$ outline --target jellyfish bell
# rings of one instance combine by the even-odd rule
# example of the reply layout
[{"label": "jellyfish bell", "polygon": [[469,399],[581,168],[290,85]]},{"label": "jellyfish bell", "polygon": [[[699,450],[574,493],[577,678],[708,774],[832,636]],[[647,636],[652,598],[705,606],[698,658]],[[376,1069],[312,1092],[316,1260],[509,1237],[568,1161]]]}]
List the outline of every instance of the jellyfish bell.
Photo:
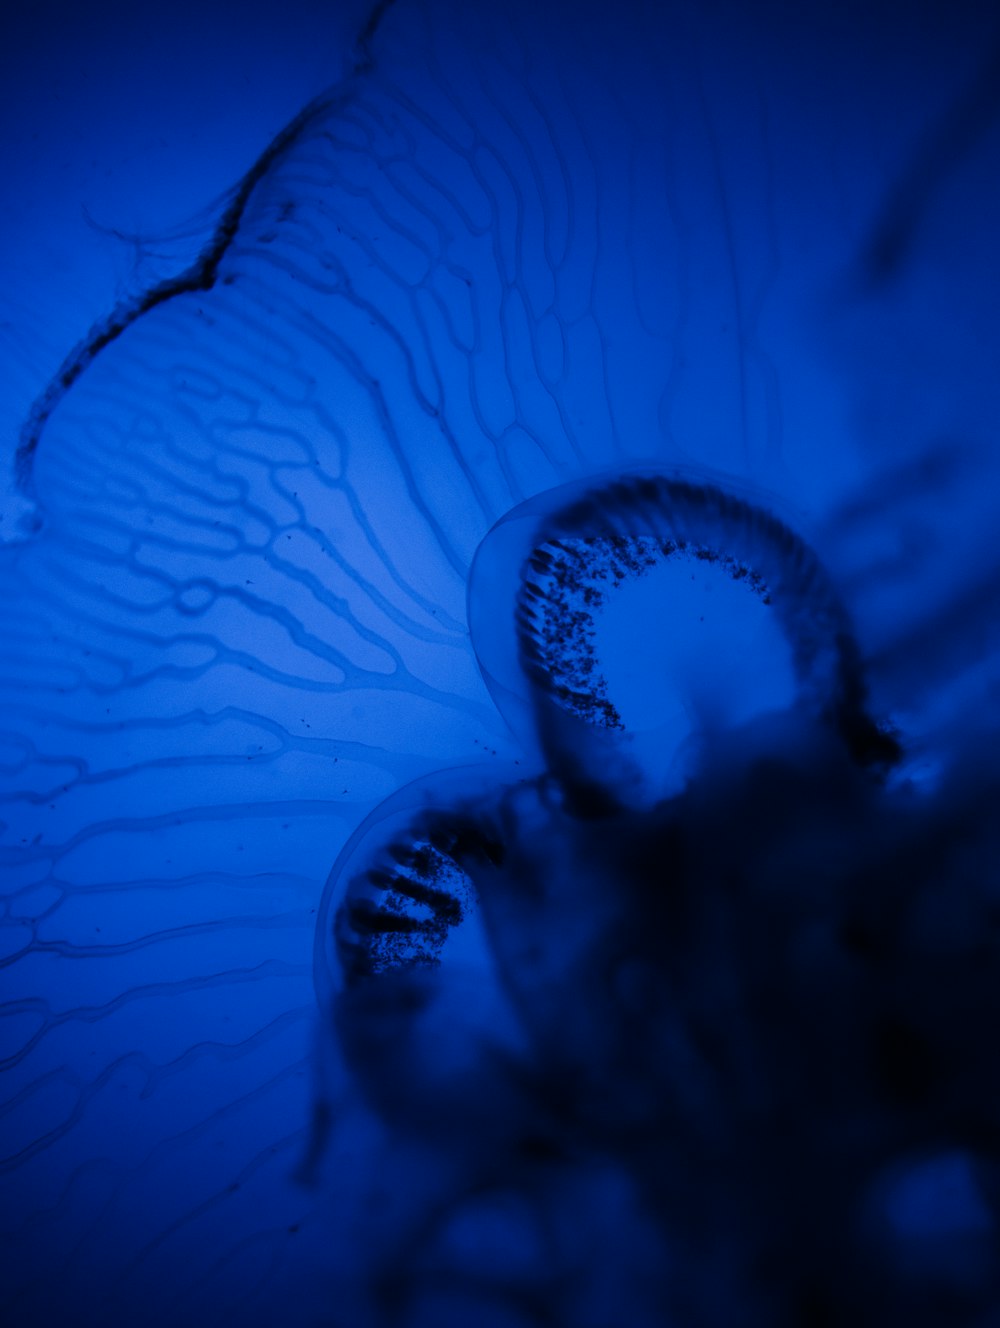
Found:
[{"label": "jellyfish bell", "polygon": [[481,1132],[501,1127],[503,1109],[515,1092],[508,1066],[523,1038],[501,982],[484,925],[480,897],[503,862],[505,851],[501,816],[502,790],[519,782],[518,768],[479,765],[438,772],[407,785],[379,806],[348,841],[330,873],[319,912],[314,960],[316,990],[324,1017],[330,1017],[340,1049],[364,1096],[381,1115],[407,1131],[433,1135],[463,1130]]},{"label": "jellyfish bell", "polygon": [[745,727],[821,720],[836,732],[856,758],[867,764],[893,758],[892,743],[867,716],[858,652],[845,610],[814,553],[771,512],[717,486],[681,476],[644,472],[555,489],[518,507],[491,530],[477,553],[470,580],[468,619],[481,670],[499,708],[535,758],[563,779],[582,811],[648,807],[683,790],[706,743]]},{"label": "jellyfish bell", "polygon": [[[603,1096],[622,1035],[621,1020],[635,1024],[627,998],[617,993],[621,967],[631,959],[634,894],[661,845],[660,826],[628,813],[593,825],[577,817],[559,780],[547,775],[526,779],[517,767],[474,766],[434,773],[403,788],[372,813],[345,846],[331,871],[318,915],[315,951],[315,984],[320,1006],[350,1078],[379,1115],[406,1133],[447,1140],[454,1149],[463,1135],[480,1154],[485,1140],[518,1134],[539,1135],[588,1113],[587,1103],[570,1097]],[[618,832],[630,841],[625,854]]]}]

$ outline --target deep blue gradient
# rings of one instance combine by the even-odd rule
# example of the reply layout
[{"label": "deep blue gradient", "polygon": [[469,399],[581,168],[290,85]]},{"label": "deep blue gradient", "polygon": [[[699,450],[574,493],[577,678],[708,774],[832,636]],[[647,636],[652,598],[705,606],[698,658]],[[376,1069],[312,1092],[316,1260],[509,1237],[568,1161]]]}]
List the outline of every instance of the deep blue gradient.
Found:
[{"label": "deep blue gradient", "polygon": [[[19,435],[3,441],[18,488],[3,511],[0,665],[0,862],[3,874],[0,1165],[4,1321],[17,1325],[532,1325],[997,1324],[996,860],[1000,291],[1000,36],[974,5],[467,5],[399,0],[359,23],[318,98],[311,68],[287,128],[240,160],[235,128],[190,227],[131,239],[140,273],[92,310],[92,332],[4,309]],[[717,491],[684,551],[701,578],[680,592],[675,562],[635,575],[565,632],[561,566],[600,580],[578,542],[622,537],[639,562]],[[639,475],[670,488],[667,515],[622,528],[623,492]],[[566,702],[591,627],[601,681],[589,699]],[[384,915],[415,907],[412,948],[394,941]]]}]

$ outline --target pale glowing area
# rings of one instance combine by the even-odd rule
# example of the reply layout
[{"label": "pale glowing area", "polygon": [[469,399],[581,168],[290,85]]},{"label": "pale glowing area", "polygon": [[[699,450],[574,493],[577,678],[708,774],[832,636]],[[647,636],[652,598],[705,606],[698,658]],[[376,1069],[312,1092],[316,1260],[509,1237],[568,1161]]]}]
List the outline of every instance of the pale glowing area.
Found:
[{"label": "pale glowing area", "polygon": [[626,730],[640,732],[657,727],[667,742],[668,735],[720,731],[739,726],[767,712],[784,710],[794,702],[797,690],[791,648],[770,605],[727,568],[679,551],[659,561],[639,578],[625,580],[594,617],[594,646],[600,669]]}]

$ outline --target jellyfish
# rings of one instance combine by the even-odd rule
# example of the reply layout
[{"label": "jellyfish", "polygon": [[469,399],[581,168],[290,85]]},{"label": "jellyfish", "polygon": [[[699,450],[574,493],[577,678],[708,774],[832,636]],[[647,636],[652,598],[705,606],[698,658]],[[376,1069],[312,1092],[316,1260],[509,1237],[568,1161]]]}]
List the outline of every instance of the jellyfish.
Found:
[{"label": "jellyfish", "polygon": [[[988,1291],[994,1184],[984,1121],[882,1151],[820,1212],[803,1166],[797,1201],[761,1212],[760,1247],[746,1246],[741,1202],[768,1189],[729,1169],[711,1184],[681,1149],[705,1105],[706,1148],[725,1137],[727,1103],[698,1067],[721,1060],[746,1106],[755,1089],[728,936],[739,916],[750,989],[766,1002],[769,961],[803,972],[802,1022],[857,963],[874,984],[906,918],[897,1003],[875,1032],[890,1097],[918,1093],[934,993],[952,992],[932,1041],[970,1062],[990,998],[987,959],[968,959],[967,939],[992,935],[988,836],[995,701],[995,329],[991,302],[997,125],[983,15],[804,14],[722,5],[477,7],[402,0],[372,9],[351,71],[291,121],[227,197],[212,238],[192,265],[109,307],[36,400],[15,447],[24,522],[0,549],[6,625],[0,650],[0,856],[4,886],[3,1211],[5,1312],[13,1324],[432,1323],[499,1323],[735,1319],[722,1268],[780,1296],[790,1214],[853,1247],[831,1214],[856,1193],[881,1296],[925,1266],[924,1298],[960,1308]],[[650,861],[675,863],[678,917],[636,907]],[[689,983],[686,1021],[665,989],[661,949],[712,977]],[[740,1161],[772,1175],[780,1140],[768,1132]],[[822,1323],[823,1264],[795,1292]],[[914,958],[928,937],[951,949],[931,970]],[[958,902],[924,890],[934,863]],[[482,1297],[497,1258],[505,1271],[493,1302]],[[723,882],[761,906],[737,913]],[[691,1040],[699,1008],[714,1046]],[[671,1081],[649,1075],[651,1040]],[[892,893],[893,864],[916,893]],[[687,1232],[672,1217],[690,1197]]]},{"label": "jellyfish", "polygon": [[[377,810],[345,848],[328,881],[317,933],[317,985],[349,1078],[378,1117],[443,1160],[416,1211],[394,1228],[372,1260],[370,1294],[390,1322],[458,1322],[476,1306],[506,1305],[510,1323],[733,1323],[978,1323],[998,1305],[995,1130],[1000,1084],[985,1063],[1000,1000],[990,919],[994,891],[979,876],[996,836],[973,806],[994,781],[953,773],[934,799],[895,776],[906,756],[897,734],[871,714],[850,619],[814,555],[778,518],[740,497],[674,477],[640,474],[563,487],[517,507],[485,537],[470,580],[470,620],[480,665],[514,730],[536,729],[522,767],[459,769],[417,781]],[[650,586],[636,670],[625,676],[616,664],[624,633],[598,630],[611,602],[645,578]],[[732,679],[724,713],[663,705],[652,742],[647,694],[695,690],[721,650]],[[617,1194],[615,1227],[602,1224],[607,1192]],[[572,1185],[591,1183],[589,1204],[573,1206]]]}]

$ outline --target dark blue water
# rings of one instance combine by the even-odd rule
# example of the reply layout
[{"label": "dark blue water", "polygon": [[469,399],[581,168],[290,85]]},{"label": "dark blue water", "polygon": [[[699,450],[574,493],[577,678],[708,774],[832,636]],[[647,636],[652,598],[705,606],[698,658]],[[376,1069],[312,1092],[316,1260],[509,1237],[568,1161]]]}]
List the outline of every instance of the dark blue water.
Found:
[{"label": "dark blue water", "polygon": [[11,1325],[529,1326],[999,1324],[996,849],[998,649],[1000,34],[973,6],[599,5],[472,7],[399,0],[363,21],[342,65],[218,204],[191,256],[168,263],[153,237],[132,237],[150,277],[92,312],[94,325],[48,378],[43,355],[24,352],[41,385],[6,450],[19,486],[3,518],[0,736],[3,1306]]}]

